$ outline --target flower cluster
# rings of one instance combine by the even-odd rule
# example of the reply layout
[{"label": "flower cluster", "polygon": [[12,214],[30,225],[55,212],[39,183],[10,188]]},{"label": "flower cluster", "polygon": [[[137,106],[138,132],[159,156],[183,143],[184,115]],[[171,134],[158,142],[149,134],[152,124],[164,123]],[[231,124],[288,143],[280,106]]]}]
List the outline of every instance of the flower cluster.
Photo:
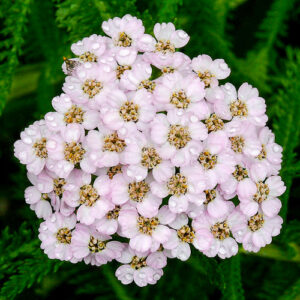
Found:
[{"label": "flower cluster", "polygon": [[176,30],[172,23],[155,24],[154,37],[145,33],[142,21],[129,15],[104,21],[101,27],[107,36],[92,35],[72,45],[71,50],[77,58],[65,59],[62,68],[66,75],[62,94],[52,100],[54,111],[24,130],[15,145],[15,156],[27,167],[29,179],[32,185],[25,190],[25,200],[38,217],[44,219],[39,228],[41,247],[50,258],[78,262],[99,266],[115,260],[121,263],[115,274],[124,285],[134,281],[139,287],[156,283],[162,275],[168,259],[177,258],[184,261],[190,257],[192,245],[206,256],[228,258],[238,253],[238,242],[248,251],[256,252],[267,244],[280,232],[282,220],[278,213],[282,205],[278,197],[284,193],[285,186],[278,174],[281,167],[282,147],[274,142],[274,134],[266,125],[267,118],[265,100],[259,96],[258,90],[247,83],[242,84],[237,90],[230,82],[220,86],[219,81],[228,77],[231,71],[223,59],[214,59],[204,54],[192,59],[175,49],[184,47],[190,38],[183,30]]}]

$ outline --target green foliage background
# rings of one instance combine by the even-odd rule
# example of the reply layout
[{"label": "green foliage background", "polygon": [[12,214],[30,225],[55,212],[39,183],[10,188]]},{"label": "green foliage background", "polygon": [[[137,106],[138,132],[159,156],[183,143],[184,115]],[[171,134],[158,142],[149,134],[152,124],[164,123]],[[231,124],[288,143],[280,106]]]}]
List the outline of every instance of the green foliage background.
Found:
[{"label": "green foliage background", "polygon": [[[232,300],[249,299],[300,299],[299,263],[300,259],[300,223],[298,217],[300,187],[299,182],[300,163],[298,159],[300,122],[300,41],[296,39],[300,29],[300,0],[292,0],[137,0],[0,0],[0,153],[2,178],[0,182],[0,225],[2,229],[0,244],[0,299],[94,299],[228,299]],[[215,58],[224,58],[233,70],[229,80],[237,86],[246,81],[258,88],[268,104],[269,125],[275,132],[277,142],[284,147],[284,160],[281,174],[287,186],[287,191],[281,198],[283,206],[280,214],[285,221],[281,235],[257,254],[248,254],[241,249],[239,255],[225,261],[209,258],[195,252],[187,263],[170,260],[164,275],[157,285],[140,288],[133,286],[122,286],[114,277],[115,264],[111,264],[99,268],[50,260],[40,250],[37,235],[38,221],[34,214],[24,202],[23,192],[27,184],[25,169],[13,157],[13,143],[19,136],[20,131],[50,110],[52,97],[60,93],[64,77],[61,68],[63,56],[71,57],[70,44],[93,33],[101,33],[100,23],[113,16],[123,16],[127,12],[142,18],[149,34],[156,22],[173,22],[192,36],[184,51],[192,57],[205,53]]]}]

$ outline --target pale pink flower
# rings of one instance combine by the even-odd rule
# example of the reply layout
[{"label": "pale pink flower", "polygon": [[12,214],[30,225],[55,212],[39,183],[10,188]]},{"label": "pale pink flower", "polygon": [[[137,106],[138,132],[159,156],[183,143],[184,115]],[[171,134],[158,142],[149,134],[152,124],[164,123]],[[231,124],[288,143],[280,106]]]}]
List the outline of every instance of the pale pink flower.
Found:
[{"label": "pale pink flower", "polygon": [[46,147],[48,154],[47,167],[50,171],[54,172],[57,176],[62,178],[66,178],[74,168],[76,164],[77,165],[81,164],[86,152],[83,144],[84,140],[84,131],[82,127],[78,124],[68,124],[62,135],[57,134],[53,136],[47,140]]},{"label": "pale pink flower", "polygon": [[100,60],[100,62],[108,65],[114,70],[115,76],[115,81],[118,85],[120,89],[124,88],[124,90],[127,90],[127,88],[122,86],[120,83],[121,78],[122,78],[125,71],[130,70],[132,69],[134,65],[140,62],[144,61],[143,56],[144,55],[138,54],[135,60],[131,62],[130,63],[122,60],[123,59],[119,60],[117,56],[116,58],[113,52],[106,52],[106,56],[105,54]]},{"label": "pale pink flower", "polygon": [[[189,37],[187,33],[182,30],[176,30],[174,24],[170,23],[160,23],[162,24],[157,23],[154,27],[153,31],[159,45],[155,44],[155,50],[158,52],[162,52],[167,51],[168,53],[168,50],[164,49],[163,45],[161,44],[167,43],[168,45],[168,41],[171,47],[180,48],[185,46],[188,42],[190,37]],[[170,52],[172,52],[172,49],[170,49]]]},{"label": "pale pink flower", "polygon": [[264,215],[262,211],[258,211],[258,213],[252,216],[247,218],[239,209],[239,207],[237,207],[228,218],[228,222],[230,225],[232,233],[234,237],[238,242],[243,244],[244,249],[251,252],[257,252],[263,247],[271,243],[273,236],[277,236],[280,232],[283,221],[281,217],[277,215],[270,217]]},{"label": "pale pink flower", "polygon": [[50,259],[56,259],[65,260],[69,261],[73,259],[73,253],[71,248],[72,232],[76,224],[76,215],[74,214],[68,217],[66,217],[59,213],[55,213],[40,225],[39,232],[39,236],[38,236],[41,241],[41,247]]},{"label": "pale pink flower", "polygon": [[141,20],[128,14],[120,18],[116,17],[102,23],[102,29],[107,35],[111,37],[111,42],[110,46],[117,59],[123,64],[131,64],[136,58],[138,51],[144,51],[140,45],[139,41],[145,37],[144,31],[145,29],[143,25]]},{"label": "pale pink flower", "polygon": [[152,73],[152,69],[150,64],[140,59],[132,65],[131,69],[127,70],[125,70],[120,80],[120,87],[124,90],[129,90],[134,91],[139,89],[147,91],[149,94],[148,99],[151,99],[151,96],[156,87],[156,85],[155,81],[152,81],[148,79],[150,78]]},{"label": "pale pink flower", "polygon": [[[208,189],[199,195],[199,197],[203,202],[203,206],[206,210],[209,215],[215,218],[218,218],[228,214],[230,207],[230,205],[228,201],[224,200],[223,196],[221,195],[219,190],[219,186],[218,186],[213,189]],[[195,216],[191,215],[192,212],[190,212],[190,216],[193,218],[199,216],[199,213],[195,213]]]},{"label": "pale pink flower", "polygon": [[259,155],[262,149],[261,144],[259,141],[256,128],[254,125],[247,121],[244,121],[240,119],[233,119],[232,121],[225,124],[224,129],[228,136],[229,137],[231,149],[235,152],[235,157],[237,162],[245,161],[245,157],[253,158]]},{"label": "pale pink flower", "polygon": [[36,192],[31,187],[29,195],[27,192],[28,203],[32,204],[33,198],[36,199],[38,190],[40,194],[41,200],[47,200],[45,201],[40,201],[37,205],[33,204],[30,207],[35,210],[37,214],[41,208],[40,204],[44,207],[48,207],[49,200],[54,211],[59,212],[65,216],[69,216],[74,212],[74,208],[70,206],[65,202],[63,198],[65,187],[72,179],[77,173],[81,173],[82,171],[77,169],[73,170],[67,178],[59,178],[56,174],[46,169],[38,175],[36,176],[30,173],[27,174],[28,178],[35,188],[37,190]]},{"label": "pale pink flower", "polygon": [[78,56],[79,61],[83,63],[88,62],[98,62],[100,58],[105,52],[106,48],[106,44],[108,41],[108,39],[102,36],[96,35],[98,34],[93,34],[92,36],[86,37],[79,41],[71,45],[71,50],[74,54]]},{"label": "pale pink flower", "polygon": [[147,54],[147,52],[143,54],[143,58],[145,61],[150,63],[161,70],[163,74],[167,74],[176,72],[180,72],[182,74],[187,74],[191,73],[192,70],[191,65],[191,60],[188,56],[183,53],[179,52],[170,53],[170,54],[166,56],[165,60],[161,59],[161,57],[158,57],[156,53],[148,52]]},{"label": "pale pink flower", "polygon": [[166,262],[163,257],[162,259],[160,254],[159,257],[162,262],[159,262],[157,257],[155,257],[155,253],[150,254],[146,253],[142,254],[132,249],[128,246],[122,251],[122,256],[116,260],[124,264],[118,268],[115,273],[116,277],[125,285],[129,284],[133,282],[140,287],[143,287],[149,284],[155,284],[160,278],[163,274],[162,268],[165,266]]},{"label": "pale pink flower", "polygon": [[117,241],[112,241],[110,236],[102,234],[96,231],[93,227],[89,227],[81,224],[77,224],[75,229],[73,230],[72,235],[71,248],[74,256],[78,259],[83,259],[85,263],[93,265],[100,266],[115,259],[120,258],[124,248],[123,244]]},{"label": "pale pink flower", "polygon": [[45,220],[51,216],[53,211],[52,210],[51,202],[53,197],[55,197],[54,193],[42,193],[34,186],[30,186],[25,189],[25,195],[24,195],[26,203],[29,204],[31,209],[34,210],[38,218],[42,218]]},{"label": "pale pink flower", "polygon": [[207,129],[203,123],[195,116],[191,116],[189,119],[184,117],[175,116],[171,114],[166,115],[158,113],[151,124],[151,139],[158,147],[159,155],[164,159],[170,159],[173,165],[178,166],[187,166],[199,151],[200,152],[202,148],[200,141],[207,138]]},{"label": "pale pink flower", "polygon": [[259,131],[258,135],[258,139],[260,143],[261,149],[260,153],[253,159],[250,160],[251,165],[250,168],[250,173],[254,180],[264,180],[268,176],[274,175],[278,175],[281,167],[282,157],[282,147],[275,142],[275,136],[271,130],[266,126]]},{"label": "pale pink flower", "polygon": [[214,108],[217,114],[222,118],[226,120],[230,120],[233,118],[239,118],[243,120],[247,120],[256,126],[261,127],[265,125],[268,118],[265,113],[266,111],[266,106],[264,98],[259,97],[258,90],[247,83],[242,84],[238,90],[231,84],[227,82],[226,84],[209,92],[210,101],[215,98],[214,104]]},{"label": "pale pink flower", "polygon": [[155,252],[150,253],[147,257],[146,261],[147,265],[155,269],[160,269],[164,268],[167,264],[167,257],[164,250],[160,250],[160,249]]},{"label": "pale pink flower", "polygon": [[76,68],[76,72],[72,72],[72,76],[68,76],[65,78],[65,82],[62,89],[68,95],[72,98],[75,103],[80,104],[85,104],[92,109],[94,109],[98,106],[101,106],[106,100],[107,94],[114,88],[114,77],[115,75],[113,69],[109,65],[98,63],[100,64],[85,63]]},{"label": "pale pink flower", "polygon": [[197,204],[198,206],[202,205],[203,201],[199,195],[203,192],[206,187],[205,182],[204,172],[200,168],[193,166],[188,166],[186,167],[181,167],[179,173],[173,174],[166,181],[161,183],[154,181],[151,184],[151,188],[153,193],[159,197],[164,198],[171,195],[168,201],[168,204],[171,211],[175,213],[187,212],[188,210],[189,202]]},{"label": "pale pink flower", "polygon": [[71,45],[71,49],[74,54],[78,56],[77,58],[73,58],[69,59],[65,58],[62,67],[63,72],[67,75],[73,75],[78,67],[82,64],[87,63],[95,63],[99,62],[101,57],[105,54],[106,46],[109,39],[105,37],[99,36],[94,34],[89,37],[87,37],[82,40],[75,43]]},{"label": "pale pink flower", "polygon": [[26,174],[31,183],[42,193],[47,193],[54,192],[55,194],[58,198],[62,198],[64,194],[66,187],[69,183],[73,183],[77,182],[75,178],[82,177],[86,176],[85,177],[91,178],[91,175],[83,172],[83,171],[79,169],[75,169],[70,173],[68,177],[64,178],[60,178],[53,172],[47,169],[43,171],[38,175],[37,176],[30,173]]},{"label": "pale pink flower", "polygon": [[223,195],[226,199],[230,199],[234,198],[237,194],[243,194],[247,193],[247,187],[252,180],[249,178],[250,174],[249,170],[245,164],[241,162],[236,165],[235,164],[235,168],[234,172],[229,175],[226,180],[219,185],[220,190],[222,191]]},{"label": "pale pink flower", "polygon": [[139,162],[135,164],[131,164],[126,167],[126,173],[129,177],[134,179],[138,181],[145,179],[148,175],[148,174],[152,174],[155,180],[159,182],[166,181],[169,177],[173,175],[175,171],[174,165],[167,159],[163,159],[159,154],[160,148],[155,144],[151,142],[150,134],[144,133],[144,139],[139,139],[139,150],[136,154]]},{"label": "pale pink flower", "polygon": [[65,189],[63,199],[69,206],[74,207],[79,207],[77,211],[77,217],[78,221],[84,224],[89,225],[93,223],[96,219],[100,219],[106,215],[114,206],[110,201],[107,196],[110,191],[110,186],[108,182],[99,177],[91,185],[91,176],[83,172],[78,172],[76,177],[71,181],[65,185]]},{"label": "pale pink flower", "polygon": [[150,35],[145,35],[143,39],[141,39],[140,44],[146,51],[151,52],[155,54],[147,57],[151,60],[150,62],[157,65],[158,64],[163,65],[164,61],[168,60],[168,56],[170,56],[175,52],[176,48],[181,48],[185,46],[188,42],[190,38],[186,32],[182,30],[176,30],[174,24],[170,23],[163,23],[161,24],[157,23],[154,27],[154,33],[156,40]]},{"label": "pale pink flower", "polygon": [[118,218],[121,210],[126,209],[127,205],[122,205],[124,206],[119,205],[115,205],[111,210],[106,213],[106,215],[101,218],[96,220],[94,223],[94,225],[96,229],[99,233],[104,234],[111,235],[117,233],[119,234],[119,225]]},{"label": "pale pink flower", "polygon": [[240,202],[240,208],[243,213],[248,216],[252,216],[256,214],[260,209],[266,216],[271,217],[277,215],[281,207],[281,201],[277,197],[281,196],[285,192],[286,188],[280,176],[271,176],[264,181],[260,181],[254,182],[250,180],[244,188],[245,189],[240,190],[238,194]]},{"label": "pale pink flower", "polygon": [[47,127],[44,120],[40,120],[35,122],[23,131],[21,133],[21,139],[14,143],[14,155],[19,159],[22,164],[26,165],[28,172],[38,175],[43,170],[46,163],[48,159],[48,152],[46,147],[46,143],[53,134]]},{"label": "pale pink flower", "polygon": [[[96,171],[96,168],[111,167],[121,164],[134,164],[138,163],[139,159],[138,155],[140,147],[137,142],[138,138],[141,134],[136,128],[128,130],[125,128],[118,132],[107,128],[103,126],[99,126],[99,131],[93,130],[89,131],[86,137],[87,154],[81,166],[84,171],[92,173]],[[125,132],[125,134],[121,134]]]},{"label": "pale pink flower", "polygon": [[56,195],[52,198],[52,199],[51,203],[53,207],[56,212],[60,212],[62,215],[67,217],[74,213],[75,209],[75,208],[70,206],[65,202],[63,198],[61,198]]},{"label": "pale pink flower", "polygon": [[[228,221],[228,215],[220,218],[213,218],[207,214],[203,214],[202,216],[196,219],[191,223],[195,231],[195,239],[194,246],[200,251],[209,257],[214,257],[217,255],[222,259],[230,257],[237,254],[238,250],[238,245],[235,239],[230,236],[231,230],[230,224]],[[233,203],[232,205],[231,212],[234,207]]]},{"label": "pale pink flower", "polygon": [[218,80],[227,78],[230,74],[230,70],[224,59],[217,59],[213,60],[210,56],[203,54],[193,58],[191,63],[193,71],[197,73],[197,74],[203,83],[204,81],[205,87],[211,87],[218,86]]},{"label": "pale pink flower", "polygon": [[75,104],[69,96],[65,94],[61,94],[60,96],[57,96],[52,99],[52,105],[57,112],[50,112],[45,115],[45,120],[46,124],[50,130],[56,132],[60,131],[63,132],[68,124],[76,123],[81,125],[84,129],[89,130],[96,128],[99,123],[100,119],[100,115],[98,111],[94,111],[83,105]]},{"label": "pale pink flower", "polygon": [[116,174],[112,180],[112,184],[111,197],[113,203],[117,205],[121,205],[128,202],[137,209],[140,215],[145,216],[143,217],[151,218],[157,215],[159,207],[163,199],[153,194],[151,190],[151,185],[153,181],[152,177],[148,177],[144,180],[136,181],[125,174]]},{"label": "pale pink flower", "polygon": [[122,174],[123,172],[127,172],[124,170],[128,167],[120,164],[118,164],[118,165],[110,167],[106,167],[98,168],[96,170],[93,174],[97,176],[101,182],[105,182],[105,187],[110,191],[112,190],[113,186],[112,180],[116,174]]},{"label": "pale pink flower", "polygon": [[228,137],[224,131],[218,131],[214,132],[211,132],[203,143],[202,149],[197,153],[195,161],[195,165],[203,170],[206,183],[206,188],[209,189],[215,188],[216,184],[220,184],[224,182],[229,178],[230,174],[234,172],[235,168],[234,167],[236,163],[235,161],[234,152],[230,149]]},{"label": "pale pink flower", "polygon": [[114,130],[118,130],[125,126],[129,123],[131,123],[137,127],[137,129],[142,130],[148,126],[148,123],[152,121],[155,115],[156,111],[155,107],[152,104],[152,97],[145,90],[141,90],[132,93],[126,94],[119,90],[115,91],[112,91],[108,97],[109,101],[101,109],[102,119],[104,124],[110,129]]},{"label": "pale pink flower", "polygon": [[172,228],[171,234],[167,242],[163,244],[163,245],[166,250],[164,251],[168,257],[173,258],[177,258],[182,261],[186,261],[190,257],[191,253],[191,249],[189,244],[193,244],[196,243],[195,237],[195,233],[192,227],[188,225],[188,218],[186,214],[182,213],[181,214],[177,214],[176,219],[168,225]]},{"label": "pale pink flower", "polygon": [[169,212],[164,210],[160,209],[157,215],[151,218],[147,218],[142,216],[138,214],[137,210],[133,207],[125,209],[120,212],[119,219],[119,223],[121,227],[121,231],[124,236],[130,239],[129,244],[131,248],[137,251],[141,252],[145,252],[151,250],[153,252],[157,250],[161,244],[165,243],[169,238],[171,232],[169,228],[165,224],[170,221]]},{"label": "pale pink flower", "polygon": [[201,108],[202,108],[201,101],[204,97],[204,85],[202,81],[193,74],[187,75],[185,76],[178,72],[173,73],[165,75],[162,79],[157,85],[153,93],[155,103],[158,103],[159,107],[163,110],[175,110],[180,113],[181,112],[195,112]]}]

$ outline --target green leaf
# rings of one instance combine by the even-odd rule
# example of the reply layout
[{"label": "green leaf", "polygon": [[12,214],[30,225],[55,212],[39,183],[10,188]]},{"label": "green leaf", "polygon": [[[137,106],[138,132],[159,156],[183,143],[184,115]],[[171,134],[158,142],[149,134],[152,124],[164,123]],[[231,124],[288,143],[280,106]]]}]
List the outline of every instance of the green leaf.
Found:
[{"label": "green leaf", "polygon": [[[4,25],[2,30],[0,30],[0,35],[4,37],[4,42],[1,38],[0,43],[0,51],[3,51],[0,58],[1,65],[0,66],[0,72],[1,76],[0,81],[0,115],[1,115],[6,103],[10,90],[12,81],[12,77],[18,64],[18,57],[21,51],[21,48],[24,42],[23,34],[26,28],[29,13],[31,8],[31,4],[32,0],[17,0],[12,2],[11,6],[7,8],[7,12],[0,17],[5,20],[0,20]],[[0,10],[4,9],[1,3]],[[9,49],[9,51],[5,51],[5,49]]]},{"label": "green leaf", "polygon": [[300,279],[299,279],[287,289],[285,291],[283,295],[278,298],[280,300],[295,300],[299,298],[300,292]]},{"label": "green leaf", "polygon": [[273,109],[274,111],[273,127],[276,138],[276,142],[280,144],[283,148],[283,160],[281,174],[287,188],[286,192],[280,197],[282,202],[281,216],[286,220],[288,205],[288,201],[293,180],[293,177],[289,170],[295,164],[296,150],[299,144],[300,124],[299,112],[300,110],[300,51],[289,48],[287,52],[287,61],[285,67],[285,73],[281,80],[281,88],[276,93],[274,97]]},{"label": "green leaf", "polygon": [[127,293],[125,289],[121,283],[115,276],[115,275],[112,271],[110,266],[108,265],[103,265],[101,268],[103,272],[103,274],[106,278],[109,284],[110,284],[118,299],[123,300],[128,300],[132,299]]},{"label": "green leaf", "polygon": [[236,300],[240,300],[244,299],[244,292],[242,284],[240,265],[240,255],[235,255],[237,256],[234,256],[229,259],[227,259],[220,263],[219,267],[219,271],[222,275],[223,281],[223,285],[221,290],[223,295],[223,299]]}]

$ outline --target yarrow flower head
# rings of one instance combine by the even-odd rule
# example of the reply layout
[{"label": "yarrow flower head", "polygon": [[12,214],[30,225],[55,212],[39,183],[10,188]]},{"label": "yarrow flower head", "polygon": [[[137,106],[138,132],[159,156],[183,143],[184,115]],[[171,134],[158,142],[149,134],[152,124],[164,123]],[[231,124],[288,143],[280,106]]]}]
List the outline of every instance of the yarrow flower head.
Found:
[{"label": "yarrow flower head", "polygon": [[71,45],[75,58],[64,58],[62,68],[66,76],[62,94],[51,99],[54,111],[47,113],[43,119],[28,126],[14,145],[14,155],[27,169],[27,176],[31,184],[25,191],[25,201],[42,221],[39,230],[40,246],[50,259],[58,259],[75,263],[82,262],[100,267],[112,261],[121,263],[114,274],[124,284],[134,283],[140,287],[156,283],[161,277],[169,259],[188,260],[194,248],[209,257],[228,258],[238,253],[238,243],[247,251],[257,252],[272,241],[272,237],[279,234],[283,220],[278,214],[281,207],[280,197],[285,191],[285,186],[279,175],[282,159],[282,147],[275,142],[275,136],[267,126],[266,104],[257,89],[246,83],[237,88],[221,81],[230,76],[230,69],[224,60],[203,54],[191,58],[179,51],[190,41],[186,31],[176,29],[172,23],[155,24],[153,32],[155,37],[147,34],[141,20],[131,15],[126,15],[121,18],[117,17],[101,23],[105,36],[94,34]]}]

